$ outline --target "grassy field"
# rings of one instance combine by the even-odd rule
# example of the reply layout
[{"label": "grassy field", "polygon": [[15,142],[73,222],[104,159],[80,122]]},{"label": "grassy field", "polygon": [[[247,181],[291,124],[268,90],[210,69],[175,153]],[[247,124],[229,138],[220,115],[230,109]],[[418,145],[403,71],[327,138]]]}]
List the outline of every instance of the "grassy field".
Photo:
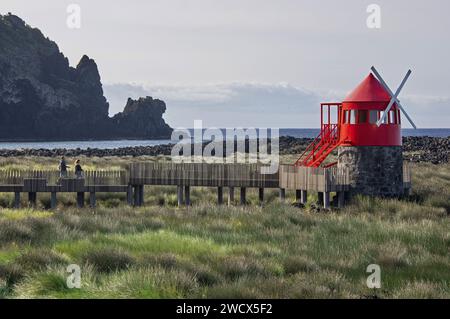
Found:
[{"label": "grassy field", "polygon": [[[450,298],[450,165],[416,164],[413,168],[413,192],[409,198],[401,200],[375,199],[359,197],[341,211],[318,211],[313,193],[308,206],[300,209],[291,205],[295,195],[289,192],[287,204],[278,203],[276,191],[268,191],[265,207],[257,206],[257,192],[248,194],[251,205],[244,207],[215,206],[216,194],[213,189],[193,188],[191,197],[194,207],[177,209],[175,187],[147,187],[145,193],[146,207],[136,208],[126,207],[124,195],[99,195],[97,209],[76,209],[74,195],[62,195],[58,209],[53,212],[47,211],[49,197],[39,196],[38,209],[11,210],[12,194],[0,194],[0,270],[0,297],[9,298],[276,298]],[[32,165],[46,168],[58,165],[46,159],[0,159],[0,167],[20,168]],[[366,285],[366,266],[376,263],[381,267],[381,289],[369,289]],[[77,263],[81,268],[81,288],[68,289],[66,266]],[[130,158],[98,159],[83,159],[86,167],[97,168],[114,163],[114,168],[123,167]]]}]

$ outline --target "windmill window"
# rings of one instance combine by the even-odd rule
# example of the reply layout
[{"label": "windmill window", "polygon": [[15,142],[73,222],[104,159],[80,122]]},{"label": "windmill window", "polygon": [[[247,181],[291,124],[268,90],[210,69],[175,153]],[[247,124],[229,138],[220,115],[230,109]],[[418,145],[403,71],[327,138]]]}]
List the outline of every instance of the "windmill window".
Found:
[{"label": "windmill window", "polygon": [[367,121],[367,110],[359,110],[358,113],[359,117],[358,115],[358,123],[363,124],[361,123],[366,123]]},{"label": "windmill window", "polygon": [[389,113],[389,124],[396,124],[396,119],[395,110],[390,110]]},{"label": "windmill window", "polygon": [[[388,122],[388,114],[386,114],[386,116],[383,121],[382,123],[385,124],[389,123]],[[382,118],[385,112],[384,111],[380,111],[380,119]]]},{"label": "windmill window", "polygon": [[344,124],[348,122],[348,112],[349,112],[348,110],[344,110],[343,112],[343,116],[342,123],[344,123]]},{"label": "windmill window", "polygon": [[401,116],[400,111],[401,110],[397,109],[397,124],[401,124]]},{"label": "windmill window", "polygon": [[350,110],[350,124],[356,124],[357,120],[356,122],[357,118],[357,110]]},{"label": "windmill window", "polygon": [[378,119],[378,111],[376,110],[370,110],[369,113],[369,123],[372,124],[376,124],[376,123]]}]

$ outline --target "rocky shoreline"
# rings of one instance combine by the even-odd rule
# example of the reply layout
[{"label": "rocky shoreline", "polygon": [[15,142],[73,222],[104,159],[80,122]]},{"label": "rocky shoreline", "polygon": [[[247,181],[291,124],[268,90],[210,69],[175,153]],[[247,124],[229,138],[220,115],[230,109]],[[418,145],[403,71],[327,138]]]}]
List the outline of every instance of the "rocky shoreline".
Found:
[{"label": "rocky shoreline", "polygon": [[[110,149],[100,149],[96,148],[80,149],[16,149],[14,150],[0,149],[0,157],[14,157],[27,156],[50,157],[57,157],[64,155],[69,157],[84,156],[90,157],[129,156],[135,157],[142,156],[170,155],[172,150],[173,144],[165,145],[129,147]],[[431,137],[403,137],[403,148],[405,160],[416,162],[429,162],[435,164],[448,163],[450,150],[450,137],[443,138]],[[306,138],[298,138],[286,136],[288,137],[280,137],[280,155],[293,154],[301,154],[313,139]]]},{"label": "rocky shoreline", "polygon": [[[435,164],[448,163],[450,156],[450,136],[445,138],[437,137],[430,137],[426,136],[414,137],[403,137],[403,155],[405,160],[413,162],[429,162]],[[307,139],[288,137],[282,137],[280,140],[280,146],[281,154],[300,154],[311,141],[311,139]]]},{"label": "rocky shoreline", "polygon": [[425,137],[403,137],[403,151],[405,159],[414,162],[430,162],[434,164],[448,163],[450,156],[450,137],[440,138],[424,136]]}]

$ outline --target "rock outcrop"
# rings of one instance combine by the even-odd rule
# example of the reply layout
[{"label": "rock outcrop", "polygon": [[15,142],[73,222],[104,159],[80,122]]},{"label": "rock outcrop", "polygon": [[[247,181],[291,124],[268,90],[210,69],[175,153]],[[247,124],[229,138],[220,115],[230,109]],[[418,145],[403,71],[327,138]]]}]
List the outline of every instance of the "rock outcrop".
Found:
[{"label": "rock outcrop", "polygon": [[163,114],[166,110],[166,106],[163,101],[149,97],[134,100],[129,98],[123,112],[116,114],[112,119],[113,125],[116,129],[117,134],[121,136],[134,137],[139,138],[139,136],[134,136],[136,132],[147,137],[160,138],[164,138],[170,135],[172,130],[165,122],[162,117]]},{"label": "rock outcrop", "polygon": [[129,100],[124,112],[110,118],[108,114],[109,105],[104,96],[100,77],[96,63],[86,55],[82,57],[76,68],[70,67],[68,59],[60,52],[57,44],[44,36],[40,30],[29,26],[17,16],[9,14],[0,17],[0,140],[18,140],[22,139],[45,140],[139,138],[168,138],[172,130],[164,121],[162,116],[166,108],[164,102],[147,97],[136,101]]}]

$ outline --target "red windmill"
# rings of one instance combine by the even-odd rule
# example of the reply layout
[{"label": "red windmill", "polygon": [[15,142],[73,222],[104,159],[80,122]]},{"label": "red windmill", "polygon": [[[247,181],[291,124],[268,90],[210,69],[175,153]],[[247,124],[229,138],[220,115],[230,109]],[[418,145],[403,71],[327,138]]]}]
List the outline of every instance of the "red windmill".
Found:
[{"label": "red windmill", "polygon": [[[398,96],[411,73],[409,69],[395,94],[391,91],[376,69],[372,66],[372,72],[346,97],[342,103],[321,103],[321,130],[319,135],[306,149],[294,165],[298,166],[319,167],[331,152],[339,146],[402,146],[400,110],[402,111],[414,128],[417,128],[401,105]],[[337,163],[330,163],[326,167],[331,166]],[[335,115],[331,116],[334,110]]]}]

